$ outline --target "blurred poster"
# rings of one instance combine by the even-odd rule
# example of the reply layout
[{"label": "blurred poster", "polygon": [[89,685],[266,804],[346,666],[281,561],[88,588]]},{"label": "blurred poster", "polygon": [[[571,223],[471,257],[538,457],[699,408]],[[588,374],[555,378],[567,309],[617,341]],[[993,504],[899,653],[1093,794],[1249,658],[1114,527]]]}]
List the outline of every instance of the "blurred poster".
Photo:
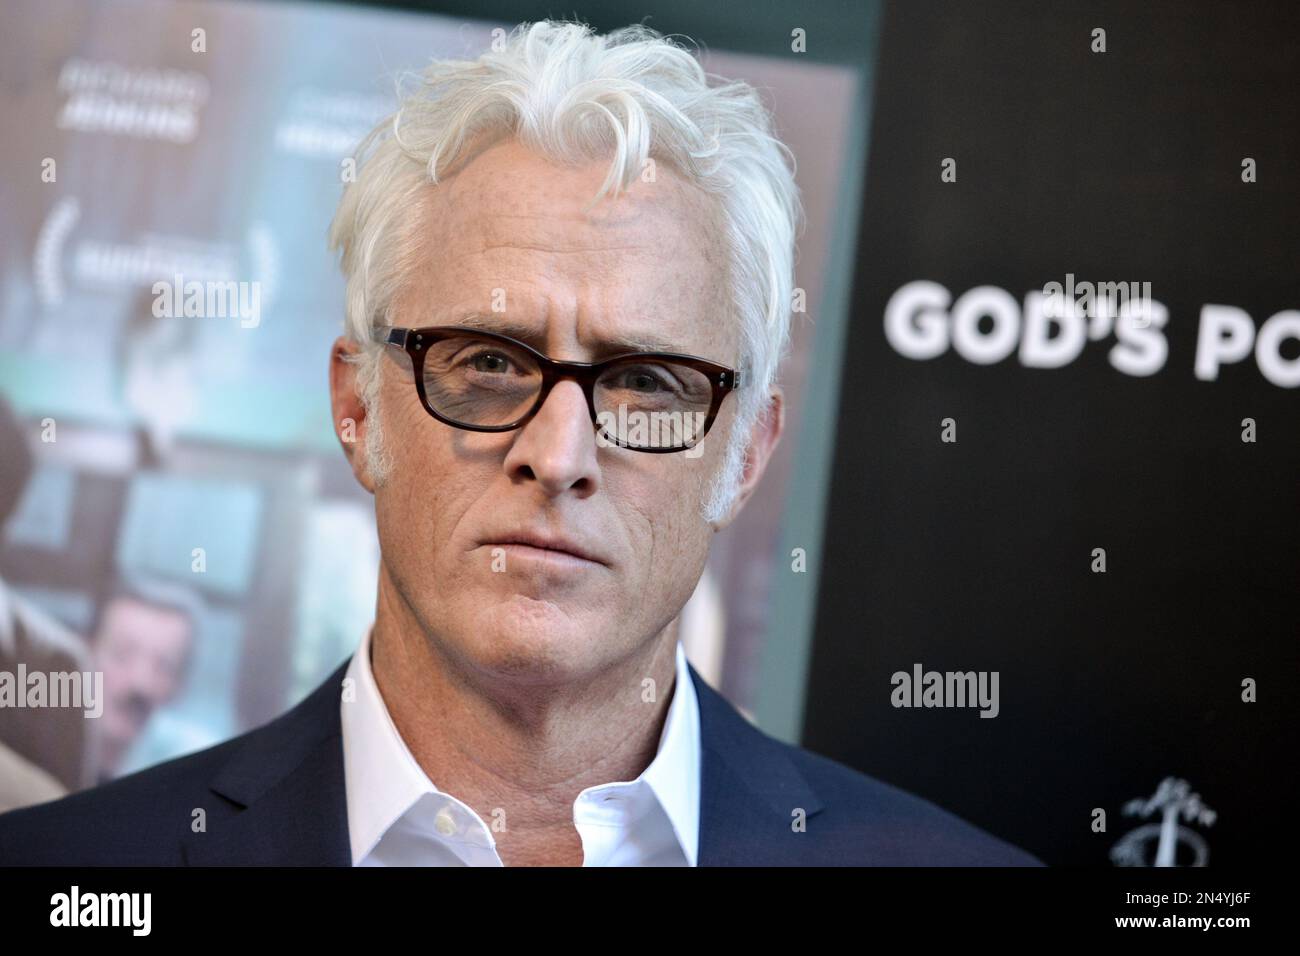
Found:
[{"label": "blurred poster", "polygon": [[[342,327],[342,281],[324,238],[340,192],[340,163],[374,122],[394,109],[397,76],[439,57],[475,58],[502,24],[332,6],[140,0],[17,0],[8,4],[0,48],[0,123],[7,132],[0,154],[0,392],[5,401],[0,618],[27,623],[0,642],[0,671],[20,664],[103,673],[103,712],[90,733],[57,732],[35,742],[11,709],[0,710],[0,758],[20,761],[42,785],[75,789],[207,746],[270,719],[304,696],[355,648],[373,615],[378,555],[370,498],[354,483],[330,427],[327,382],[328,347]],[[752,702],[815,322],[857,85],[849,69],[710,52],[703,57],[708,71],[762,87],[795,154],[807,213],[797,272],[808,310],[795,316],[792,354],[785,371],[789,430],[764,484],[738,523],[718,538],[705,578],[686,612],[683,640],[700,671],[744,709]],[[155,318],[153,283],[175,279],[258,284],[259,301],[227,317]]]}]

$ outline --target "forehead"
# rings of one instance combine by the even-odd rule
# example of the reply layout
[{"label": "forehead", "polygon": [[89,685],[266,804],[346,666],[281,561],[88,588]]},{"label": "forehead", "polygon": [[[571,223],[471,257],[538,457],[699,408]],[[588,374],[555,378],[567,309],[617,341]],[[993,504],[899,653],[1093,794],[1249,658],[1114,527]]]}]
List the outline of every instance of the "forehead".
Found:
[{"label": "forehead", "polygon": [[188,633],[189,623],[185,615],[172,608],[155,606],[131,597],[119,597],[111,600],[104,611],[101,627],[102,636],[108,637],[131,636],[184,636]]},{"label": "forehead", "polygon": [[489,149],[439,185],[428,187],[414,222],[414,254],[397,304],[401,323],[416,325],[458,324],[473,314],[508,321],[511,328],[533,328],[533,343],[553,350],[554,357],[585,358],[611,343],[634,343],[728,360],[733,358],[732,323],[719,320],[729,306],[726,256],[717,201],[660,164],[650,182],[639,179],[616,199],[607,197],[584,212],[609,172],[608,161],[576,167],[557,166],[512,140]]}]

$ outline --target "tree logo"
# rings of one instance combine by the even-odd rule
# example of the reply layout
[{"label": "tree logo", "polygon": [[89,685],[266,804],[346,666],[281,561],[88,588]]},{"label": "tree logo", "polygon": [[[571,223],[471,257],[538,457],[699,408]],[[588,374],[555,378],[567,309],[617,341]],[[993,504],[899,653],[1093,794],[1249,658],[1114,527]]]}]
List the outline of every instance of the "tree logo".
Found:
[{"label": "tree logo", "polygon": [[[1119,840],[1110,851],[1110,860],[1117,866],[1148,866],[1165,867],[1182,866],[1205,867],[1208,859],[1208,845],[1202,836],[1179,821],[1212,827],[1217,814],[1204,804],[1199,793],[1193,792],[1188,781],[1168,776],[1159,785],[1154,795],[1147,799],[1133,799],[1124,805],[1123,814],[1148,819],[1159,815],[1159,822],[1151,822],[1134,829]],[[1154,862],[1150,850],[1154,843]]]}]

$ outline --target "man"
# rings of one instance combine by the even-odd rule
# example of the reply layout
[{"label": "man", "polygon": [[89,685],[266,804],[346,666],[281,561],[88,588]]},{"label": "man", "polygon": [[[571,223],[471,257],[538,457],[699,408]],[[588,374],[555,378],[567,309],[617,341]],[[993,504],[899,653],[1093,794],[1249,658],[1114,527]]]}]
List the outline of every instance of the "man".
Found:
[{"label": "man", "polygon": [[196,622],[195,601],[184,588],[152,582],[138,581],[120,585],[102,606],[92,639],[95,668],[103,673],[105,701],[97,743],[96,780],[101,783],[116,777],[128,750],[142,734],[154,711],[173,700],[182,686],[193,651],[193,633]]},{"label": "man", "polygon": [[536,23],[475,63],[435,63],[398,114],[363,142],[357,180],[346,189],[331,232],[347,279],[347,334],[332,348],[331,389],[335,426],[356,478],[373,495],[382,554],[375,621],[357,653],[304,702],[268,726],[223,745],[26,814],[0,819],[0,858],[29,862],[412,865],[1036,864],[1036,860],[915,797],[759,732],[700,679],[679,648],[678,615],[701,576],[712,535],[731,523],[760,480],[782,431],[782,397],[774,377],[787,341],[798,197],[785,154],[754,91],[740,83],[710,90],[695,59],[643,27],[600,39],[578,24]]}]

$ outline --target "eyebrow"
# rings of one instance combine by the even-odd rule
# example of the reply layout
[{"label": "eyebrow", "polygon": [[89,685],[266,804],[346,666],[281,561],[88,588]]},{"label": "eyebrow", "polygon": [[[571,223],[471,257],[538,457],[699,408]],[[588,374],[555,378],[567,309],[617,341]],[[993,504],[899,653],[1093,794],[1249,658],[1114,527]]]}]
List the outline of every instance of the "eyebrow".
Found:
[{"label": "eyebrow", "polygon": [[[450,324],[466,326],[511,337],[544,351],[545,330],[498,317],[475,312]],[[680,347],[651,335],[639,333],[633,336],[598,341],[594,347],[594,356],[598,358],[630,352],[655,352],[682,353]]]}]

